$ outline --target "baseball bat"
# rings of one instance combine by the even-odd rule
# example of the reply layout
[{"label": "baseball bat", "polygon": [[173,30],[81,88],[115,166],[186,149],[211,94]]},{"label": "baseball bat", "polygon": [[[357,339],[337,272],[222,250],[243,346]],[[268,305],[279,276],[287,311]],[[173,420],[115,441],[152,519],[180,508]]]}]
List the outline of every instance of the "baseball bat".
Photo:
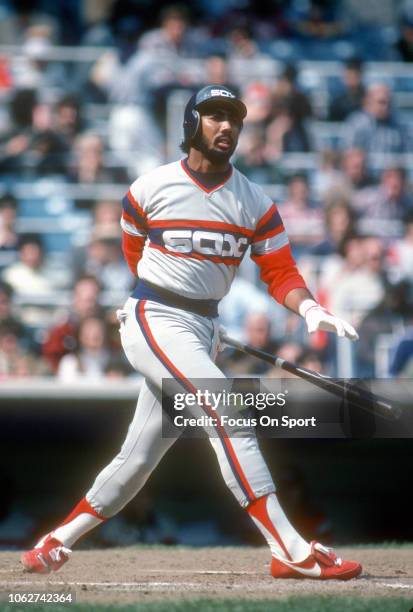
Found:
[{"label": "baseball bat", "polygon": [[278,356],[260,350],[229,337],[225,334],[220,334],[220,338],[222,343],[269,363],[297,376],[343,399],[346,399],[353,404],[388,420],[394,421],[400,418],[402,411],[401,407],[394,404],[386,398],[379,396],[360,386],[353,383],[347,383],[327,376],[315,371],[304,368],[288,361]]}]

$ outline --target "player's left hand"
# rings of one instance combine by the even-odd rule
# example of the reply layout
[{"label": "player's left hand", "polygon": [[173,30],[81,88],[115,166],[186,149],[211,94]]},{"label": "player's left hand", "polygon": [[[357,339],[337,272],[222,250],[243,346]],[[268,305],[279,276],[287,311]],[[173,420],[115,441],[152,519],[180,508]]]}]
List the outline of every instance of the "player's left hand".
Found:
[{"label": "player's left hand", "polygon": [[325,308],[315,302],[307,306],[309,307],[300,308],[300,313],[305,319],[309,334],[319,330],[336,333],[340,337],[346,337],[354,341],[359,339],[359,337],[352,325],[328,312]]},{"label": "player's left hand", "polygon": [[224,341],[223,343],[222,337],[226,335],[227,335],[227,331],[224,326],[220,325],[219,326],[218,333],[218,337],[217,352],[221,352],[227,348],[227,346]]}]

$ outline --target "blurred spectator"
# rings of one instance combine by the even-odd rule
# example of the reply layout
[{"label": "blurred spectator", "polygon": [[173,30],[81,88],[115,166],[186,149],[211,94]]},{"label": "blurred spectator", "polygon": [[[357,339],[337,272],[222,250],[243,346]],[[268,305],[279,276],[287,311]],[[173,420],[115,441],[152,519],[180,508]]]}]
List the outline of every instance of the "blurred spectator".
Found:
[{"label": "blurred spectator", "polygon": [[[276,354],[281,358],[285,360],[293,363],[297,363],[300,359],[304,353],[304,347],[297,342],[289,340],[284,342],[277,347]],[[271,378],[295,378],[295,375],[284,370],[278,367],[273,367],[268,371],[267,376]]]},{"label": "blurred spectator", "polygon": [[287,64],[277,81],[273,90],[273,106],[275,115],[287,108],[288,108],[292,119],[294,123],[300,125],[306,119],[310,118],[313,114],[311,103],[307,95],[298,87],[297,82],[298,71],[294,64]]},{"label": "blurred spectator", "polygon": [[100,285],[94,276],[90,275],[86,275],[81,277],[76,281],[73,292],[72,302],[68,311],[60,316],[60,320],[47,331],[42,350],[44,356],[50,365],[53,371],[56,371],[58,364],[63,356],[74,349],[76,344],[76,338],[80,322],[87,317],[97,316],[102,317],[103,313],[99,304]]},{"label": "blurred spectator", "polygon": [[299,366],[322,373],[324,372],[324,368],[320,353],[313,349],[307,348],[298,356],[296,363]]},{"label": "blurred spectator", "polygon": [[[33,93],[26,91],[24,95],[15,97],[12,102],[14,106],[11,113],[15,120],[13,128],[3,137],[2,150],[0,156],[0,172],[21,173],[25,171],[36,175],[53,174],[64,174],[66,167],[66,159],[68,152],[68,147],[54,128],[52,109],[47,103],[37,103]],[[22,108],[26,100],[28,104],[28,109]]]},{"label": "blurred spectator", "polygon": [[256,42],[254,39],[252,29],[246,18],[237,20],[240,22],[231,27],[227,35],[229,60],[240,59],[246,59],[251,60],[259,55],[259,50]]},{"label": "blurred spectator", "polygon": [[206,58],[205,65],[205,70],[206,76],[205,81],[205,85],[208,85],[212,83],[219,85],[224,85],[239,95],[239,87],[232,82],[227,59],[225,54],[213,53]]},{"label": "blurred spectator", "polygon": [[134,373],[133,369],[121,358],[121,353],[119,353],[119,356],[115,356],[111,357],[104,369],[104,374],[107,379],[116,380],[122,379],[128,377],[132,373]]},{"label": "blurred spectator", "polygon": [[297,119],[287,102],[283,102],[278,108],[277,116],[270,124],[267,129],[268,157],[275,160],[287,153],[299,153],[310,152],[312,149],[309,133],[303,121]]},{"label": "blurred spectator", "polygon": [[410,210],[404,218],[404,237],[392,243],[389,249],[389,262],[388,260],[389,272],[394,283],[404,280],[408,281],[413,289],[413,210]]},{"label": "blurred spectator", "polygon": [[44,361],[40,358],[31,354],[21,341],[20,330],[20,325],[16,326],[8,322],[0,321],[0,380],[10,378],[24,378],[32,376],[44,376],[50,373]]},{"label": "blurred spectator", "polygon": [[392,353],[389,371],[391,377],[396,378],[406,378],[411,379],[413,375],[413,326],[411,323],[407,328],[402,336],[398,338],[393,348]]},{"label": "blurred spectator", "polygon": [[360,323],[358,331],[360,337],[355,347],[356,357],[356,368],[357,376],[361,378],[371,378],[378,375],[375,369],[376,356],[375,351],[375,345],[380,334],[395,334],[402,327],[404,322],[410,314],[410,310],[408,297],[409,289],[407,283],[403,282],[387,286],[385,294],[380,303],[367,313]]},{"label": "blurred spectator", "polygon": [[31,341],[31,336],[15,313],[15,307],[13,304],[13,290],[11,286],[0,280],[0,324],[13,330],[18,337],[24,341],[26,347],[30,345]]},{"label": "blurred spectator", "polygon": [[391,107],[391,92],[386,84],[374,84],[368,88],[364,99],[363,110],[350,115],[346,122],[346,133],[347,147],[354,147],[366,151],[369,155],[377,153],[401,153],[412,149],[411,142],[409,145],[406,129],[394,114]]},{"label": "blurred spectator", "polygon": [[407,185],[405,169],[400,167],[390,167],[383,170],[379,186],[366,188],[353,195],[353,205],[360,218],[359,227],[361,232],[390,237],[402,236],[402,220],[408,211],[413,209],[413,195]]},{"label": "blurred spectator", "polygon": [[157,90],[179,84],[179,78],[177,74],[177,67],[173,57],[158,55],[143,51],[135,53],[123,67],[114,73],[110,89],[110,99],[113,104],[110,113],[108,130],[109,146],[123,162],[131,176],[135,177],[161,164],[164,159],[164,144],[160,127],[157,123],[155,113]]},{"label": "blurred spectator", "polygon": [[97,134],[90,132],[79,134],[74,144],[75,162],[70,174],[70,178],[75,182],[83,184],[110,183],[128,183],[128,177],[125,171],[121,169],[116,169],[105,167],[104,160],[104,144],[102,138]]},{"label": "blurred spectator", "polygon": [[10,124],[10,130],[8,133],[8,137],[18,134],[26,130],[30,130],[32,123],[34,109],[37,102],[37,93],[32,89],[26,88],[12,90],[8,103],[8,109]]},{"label": "blurred spectator", "polygon": [[361,60],[354,58],[345,63],[343,76],[342,89],[330,102],[328,117],[330,121],[343,121],[353,112],[361,110],[365,93],[365,89],[362,80],[362,72],[363,66]]},{"label": "blurred spectator", "polygon": [[[109,49],[107,50],[102,50],[102,54],[98,57],[91,67],[89,65],[79,66],[78,73],[79,88],[81,91],[82,102],[90,104],[107,104],[109,101],[110,90],[116,74],[119,74],[123,66],[118,49]],[[136,49],[136,41],[133,50],[125,59],[125,63]]]},{"label": "blurred spectator", "polygon": [[285,202],[279,206],[281,216],[292,245],[296,248],[296,255],[303,253],[309,245],[317,244],[324,235],[324,228],[322,211],[318,208],[316,208],[310,198],[310,192],[307,177],[303,174],[295,174],[289,179],[288,186],[287,198]]},{"label": "blurred spectator", "polygon": [[98,226],[109,227],[107,226],[114,225],[118,225],[121,214],[121,207],[119,201],[107,200],[98,200],[95,204],[93,212],[93,220],[92,225],[94,228]]},{"label": "blurred spectator", "polygon": [[341,168],[343,173],[344,187],[348,189],[350,193],[355,192],[371,185],[375,182],[371,176],[370,176],[367,163],[365,150],[354,148],[344,150],[342,155]]},{"label": "blurred spectator", "polygon": [[[243,337],[245,342],[252,347],[271,353],[275,352],[275,344],[271,338],[271,321],[267,314],[250,311],[245,317],[243,324]],[[250,355],[237,351],[232,351],[229,355],[227,349],[218,355],[217,366],[223,368],[229,376],[256,374],[257,375],[263,375],[271,369],[271,365]]]},{"label": "blurred spectator", "polygon": [[18,238],[15,227],[17,202],[14,196],[10,194],[6,194],[0,198],[0,269],[6,265],[10,264],[17,259]]},{"label": "blurred spectator", "polygon": [[203,41],[202,32],[189,28],[189,14],[186,5],[166,6],[160,13],[161,27],[142,35],[137,51],[132,55],[123,67],[113,73],[112,83],[110,87],[110,101],[116,104],[111,111],[109,125],[109,141],[111,148],[125,164],[131,176],[135,177],[161,164],[165,157],[165,145],[162,132],[162,122],[165,115],[166,101],[171,91],[175,89],[191,87],[193,79],[190,69],[181,59],[189,57],[199,57]]},{"label": "blurred spectator", "polygon": [[[86,184],[112,183],[129,184],[129,178],[125,170],[121,167],[113,168],[106,167],[104,163],[104,144],[101,137],[91,132],[81,133],[76,139],[74,146],[74,157],[73,164],[68,174],[70,180],[75,183]],[[81,198],[76,201],[77,208],[85,209],[89,209],[93,206],[94,200]]]},{"label": "blurred spectator", "polygon": [[49,57],[52,47],[51,37],[52,33],[50,28],[47,25],[39,24],[28,27],[25,32],[25,41],[22,46],[23,57],[17,59],[16,63],[13,67],[14,79],[15,86],[33,88],[43,93],[49,89],[57,89],[64,92],[68,86],[68,80],[65,68],[65,64],[61,62],[50,62]]},{"label": "blurred spectator", "polygon": [[[229,335],[245,342],[244,332],[245,334],[244,324],[246,317],[252,310],[256,313],[261,313],[271,317],[271,319],[276,319],[276,314],[274,307],[278,309],[273,299],[269,296],[267,292],[259,289],[256,285],[239,276],[235,276],[230,293],[224,297],[219,306],[220,318],[221,323]],[[281,309],[281,320],[283,312]]]},{"label": "blurred spectator", "polygon": [[325,216],[326,238],[311,249],[311,255],[323,256],[330,255],[338,252],[339,247],[346,236],[354,234],[355,216],[347,200],[339,197],[330,201],[324,212]]},{"label": "blurred spectator", "polygon": [[[263,83],[258,82],[254,82],[247,85],[244,92],[243,100],[247,108],[247,115],[245,119],[245,127],[259,127],[263,129],[267,126],[271,119],[273,110],[271,90],[269,86]],[[240,144],[242,149],[243,135],[241,133],[241,140]]]},{"label": "blurred spectator", "polygon": [[377,306],[384,297],[385,291],[384,248],[382,241],[378,238],[372,237],[361,238],[357,236],[350,236],[345,238],[341,247],[342,260],[334,258],[332,262],[328,256],[323,263],[323,270],[320,280],[320,286],[322,291],[323,303],[327,308],[342,318],[349,321],[357,328],[360,322],[370,310]]},{"label": "blurred spectator", "polygon": [[10,64],[10,59],[4,56],[0,56],[0,92],[9,91],[12,86],[12,80]]},{"label": "blurred spectator", "polygon": [[101,318],[93,317],[85,317],[80,323],[78,329],[76,350],[62,357],[58,367],[57,374],[58,378],[64,382],[71,382],[78,379],[99,380],[104,377],[105,369],[109,362],[110,358],[110,353],[107,346],[106,329],[104,321]]},{"label": "blurred spectator", "polygon": [[328,39],[333,38],[344,32],[345,27],[340,14],[340,2],[336,1],[314,0],[310,0],[306,2],[300,2],[300,0],[294,0],[288,4],[288,11],[287,13],[293,34],[306,38],[318,40],[319,39]]},{"label": "blurred spectator", "polygon": [[413,62],[413,11],[410,6],[410,10],[405,9],[402,13],[400,21],[400,35],[396,45],[397,50],[398,50],[403,61],[408,62]]},{"label": "blurred spectator", "polygon": [[312,185],[314,190],[317,195],[318,199],[323,199],[330,190],[335,191],[338,183],[342,182],[342,173],[338,170],[339,157],[337,151],[328,149],[323,151],[322,150],[320,164],[315,174]]},{"label": "blurred spectator", "polygon": [[59,26],[56,17],[47,14],[38,2],[30,2],[23,0],[11,2],[2,2],[2,18],[0,21],[0,39],[3,44],[21,45],[27,37],[27,29],[34,26],[46,29],[47,35],[51,40],[55,41],[57,37]]},{"label": "blurred spectator", "polygon": [[96,276],[103,290],[114,296],[123,296],[130,290],[133,280],[128,267],[124,259],[121,247],[121,232],[118,223],[115,225],[111,224],[106,226],[95,227],[92,233],[91,239],[89,243],[86,247],[77,249],[73,255],[73,270],[75,279],[85,274]]},{"label": "blurred spectator", "polygon": [[273,183],[280,179],[280,175],[275,164],[269,162],[267,158],[267,150],[265,142],[265,133],[259,126],[247,126],[242,136],[242,146],[240,146],[240,152],[237,156],[235,164],[237,168],[251,180],[260,184],[268,184]]},{"label": "blurred spectator", "polygon": [[19,260],[4,270],[3,274],[3,278],[12,288],[18,297],[29,298],[45,297],[51,294],[58,288],[48,272],[44,260],[44,251],[42,239],[39,235],[33,234],[26,234],[21,239],[19,243]]},{"label": "blurred spectator", "polygon": [[160,27],[143,34],[139,42],[139,50],[154,54],[171,54],[182,57],[194,57],[200,54],[200,42],[199,33],[189,27],[189,14],[188,9],[184,4],[167,6],[160,12]]},{"label": "blurred spectator", "polygon": [[82,129],[81,110],[80,103],[77,97],[73,95],[66,94],[59,99],[55,106],[55,129],[68,147],[73,147],[76,137]]},{"label": "blurred spectator", "polygon": [[188,11],[185,7],[169,6],[161,14],[161,27],[145,34],[141,37],[138,49],[120,69],[114,72],[110,90],[110,100],[115,104],[111,111],[109,123],[109,141],[111,148],[124,163],[133,178],[163,163],[165,155],[165,145],[159,120],[164,112],[167,97],[173,89],[191,86],[192,79],[188,64],[188,71],[179,59],[199,55],[202,39],[202,35],[188,27]]}]

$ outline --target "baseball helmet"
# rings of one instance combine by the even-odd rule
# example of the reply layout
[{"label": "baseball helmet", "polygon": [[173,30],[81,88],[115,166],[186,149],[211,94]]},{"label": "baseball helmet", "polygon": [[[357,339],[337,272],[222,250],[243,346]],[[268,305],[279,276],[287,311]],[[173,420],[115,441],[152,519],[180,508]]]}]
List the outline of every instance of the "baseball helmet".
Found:
[{"label": "baseball helmet", "polygon": [[200,124],[200,110],[204,105],[216,103],[217,106],[229,106],[234,110],[239,118],[241,124],[247,113],[247,109],[244,103],[239,99],[235,93],[228,88],[222,85],[209,85],[204,87],[193,95],[188,102],[185,109],[183,126],[184,132],[184,142],[189,143],[197,134]]}]

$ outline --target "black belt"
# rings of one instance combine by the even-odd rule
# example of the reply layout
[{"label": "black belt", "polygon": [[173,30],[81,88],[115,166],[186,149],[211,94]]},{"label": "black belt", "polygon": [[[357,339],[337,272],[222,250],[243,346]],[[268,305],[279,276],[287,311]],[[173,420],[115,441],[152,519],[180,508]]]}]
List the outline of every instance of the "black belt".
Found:
[{"label": "black belt", "polygon": [[202,300],[188,298],[174,293],[151,283],[140,279],[131,296],[137,299],[154,301],[172,307],[178,308],[202,316],[213,318],[218,317],[218,308],[219,300],[210,299]]}]

